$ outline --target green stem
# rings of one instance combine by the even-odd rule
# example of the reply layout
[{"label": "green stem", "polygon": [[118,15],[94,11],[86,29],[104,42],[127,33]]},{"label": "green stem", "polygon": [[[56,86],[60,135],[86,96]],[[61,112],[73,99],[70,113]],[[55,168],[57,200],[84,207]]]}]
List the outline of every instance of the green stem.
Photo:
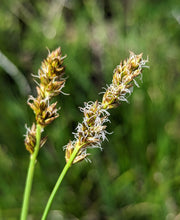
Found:
[{"label": "green stem", "polygon": [[21,220],[27,220],[28,211],[29,207],[30,194],[31,192],[32,184],[34,173],[35,166],[36,160],[39,150],[40,146],[41,134],[41,129],[42,129],[40,125],[38,124],[37,123],[36,132],[36,145],[33,153],[30,158],[29,166],[27,175],[25,188],[23,202],[21,214]]},{"label": "green stem", "polygon": [[41,220],[45,220],[46,219],[51,206],[56,193],[65,175],[73,162],[73,161],[82,145],[77,145],[74,149],[74,150],[68,161],[64,167],[64,168],[61,173],[57,181],[49,198],[43,213]]}]

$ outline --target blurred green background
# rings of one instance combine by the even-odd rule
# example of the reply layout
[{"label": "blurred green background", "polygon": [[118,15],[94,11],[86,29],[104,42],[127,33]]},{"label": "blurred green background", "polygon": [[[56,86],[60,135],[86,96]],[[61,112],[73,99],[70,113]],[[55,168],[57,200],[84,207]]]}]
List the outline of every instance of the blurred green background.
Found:
[{"label": "blurred green background", "polygon": [[47,47],[52,50],[61,45],[63,53],[68,55],[65,61],[67,80],[66,85],[63,91],[70,94],[69,96],[60,95],[57,99],[61,108],[59,118],[44,131],[48,137],[48,141],[39,154],[33,185],[29,219],[34,220],[39,219],[51,191],[57,178],[65,163],[63,147],[73,137],[72,133],[82,118],[79,108],[85,102],[102,98],[99,94],[105,85],[111,82],[113,69],[123,59],[129,56],[129,50],[133,51],[137,54],[143,52],[144,58],[148,56],[150,69],[146,69],[143,73],[143,82],[139,88],[135,88],[133,94],[129,99],[130,104],[124,103],[118,108],[111,111],[111,122],[108,126],[108,131],[113,132],[103,144],[103,151],[96,149],[90,151],[92,163],[82,162],[73,166],[69,171],[55,199],[48,219],[57,220],[155,220],[163,219],[168,220],[180,220],[180,76],[180,0],[121,0],[117,1],[105,0],[96,1],[92,0],[47,0],[0,0],[0,7],[0,219],[5,220],[19,219],[27,168],[29,161],[29,155],[24,146],[25,123],[30,127],[34,119],[33,113],[26,103],[29,94],[35,94],[35,84],[30,73],[37,73],[42,61],[47,55]]}]

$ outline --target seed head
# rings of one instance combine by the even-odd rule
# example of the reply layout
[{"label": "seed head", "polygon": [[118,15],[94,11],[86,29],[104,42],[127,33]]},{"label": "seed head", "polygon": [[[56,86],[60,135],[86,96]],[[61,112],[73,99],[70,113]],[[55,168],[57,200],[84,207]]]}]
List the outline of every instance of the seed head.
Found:
[{"label": "seed head", "polygon": [[58,109],[56,107],[57,103],[50,104],[50,99],[55,96],[59,94],[60,94],[62,88],[64,87],[65,81],[66,80],[61,77],[64,75],[64,71],[65,67],[63,66],[63,62],[65,57],[66,56],[62,57],[61,49],[60,47],[48,55],[47,59],[45,59],[42,63],[41,67],[38,72],[37,78],[39,78],[40,82],[38,86],[36,87],[37,93],[37,97],[35,98],[32,96],[29,97],[28,102],[29,106],[31,107],[35,114],[36,122],[44,127],[49,124],[56,118],[60,115],[57,113]]},{"label": "seed head", "polygon": [[42,63],[41,67],[38,72],[38,76],[37,76],[40,80],[40,89],[42,98],[49,97],[49,98],[57,95],[62,91],[60,90],[64,87],[65,81],[66,80],[62,78],[65,72],[65,67],[63,66],[63,62],[66,57],[67,56],[62,56],[61,48],[60,47],[51,53],[49,52],[47,59],[45,59]]},{"label": "seed head", "polygon": [[[53,103],[51,103],[52,96],[53,97],[58,95],[62,92],[61,91],[65,84],[65,80],[63,77],[65,68],[63,65],[64,58],[67,56],[62,56],[61,48],[59,47],[51,53],[49,52],[48,56],[47,57],[42,63],[37,75],[32,75],[35,77],[40,81],[36,83],[39,85],[36,88],[37,93],[37,97],[30,96],[27,102],[34,112],[36,121],[37,125],[38,123],[43,128],[49,124],[55,119],[59,116],[57,106],[57,102]],[[36,127],[34,123],[31,128],[30,130],[28,127],[25,137],[25,144],[26,148],[30,153],[34,153],[34,148],[36,144]],[[46,138],[41,140],[41,144],[45,142]]]},{"label": "seed head", "polygon": [[138,55],[136,55],[132,52],[130,52],[130,57],[115,68],[113,77],[112,82],[108,87],[104,94],[102,102],[103,108],[108,109],[114,108],[118,106],[119,105],[121,101],[127,101],[127,97],[126,99],[127,94],[131,94],[132,90],[130,89],[133,85],[133,81],[136,86],[138,86],[137,82],[135,80],[136,77],[142,74],[142,71],[143,67],[147,67],[145,65],[147,61],[142,59],[142,53]]},{"label": "seed head", "polygon": [[134,80],[137,76],[141,75],[143,69],[147,61],[142,59],[142,54],[136,55],[132,52],[130,52],[130,58],[119,64],[114,71],[112,82],[108,87],[105,92],[101,103],[97,101],[93,102],[85,103],[85,107],[80,109],[84,116],[83,118],[83,122],[79,123],[74,134],[74,141],[70,141],[65,147],[66,151],[65,157],[67,163],[75,148],[79,149],[79,150],[73,162],[74,163],[78,162],[84,159],[87,159],[88,154],[87,152],[87,148],[94,148],[94,147],[102,149],[101,146],[102,141],[106,139],[106,127],[105,123],[109,121],[108,116],[110,115],[108,111],[109,109],[117,107],[121,101],[127,101],[127,94],[131,94],[132,90],[133,83],[138,86],[137,82]]},{"label": "seed head", "polygon": [[[31,128],[31,129],[27,127],[26,128],[27,131],[25,137],[25,146],[28,151],[32,154],[34,151],[34,150],[36,143],[36,126],[34,122]],[[40,146],[41,148],[44,145],[47,139],[47,137],[45,137],[41,139]]]},{"label": "seed head", "polygon": [[76,129],[76,133],[74,133],[74,138],[76,139],[72,142],[70,141],[66,147],[66,160],[67,162],[69,158],[72,153],[74,148],[77,146],[81,146],[81,147],[77,156],[74,161],[74,163],[79,161],[87,157],[89,154],[86,153],[86,149],[89,148],[100,148],[101,150],[101,143],[106,137],[106,126],[103,124],[109,121],[107,117],[109,116],[109,114],[104,108],[103,110],[101,103],[97,102],[93,102],[85,103],[85,107],[80,109],[84,116],[83,118],[83,122],[78,124],[77,128]]}]

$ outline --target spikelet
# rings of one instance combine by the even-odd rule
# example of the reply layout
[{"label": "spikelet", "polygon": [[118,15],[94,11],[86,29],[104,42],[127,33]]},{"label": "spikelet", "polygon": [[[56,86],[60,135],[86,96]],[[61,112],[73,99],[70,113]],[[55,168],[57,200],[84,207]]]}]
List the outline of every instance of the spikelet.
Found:
[{"label": "spikelet", "polygon": [[134,84],[139,87],[138,83],[136,82],[135,78],[141,75],[142,73],[142,69],[147,66],[145,65],[147,61],[142,59],[142,53],[138,55],[136,55],[132,52],[130,52],[130,57],[115,68],[113,77],[112,82],[108,87],[103,97],[102,102],[103,108],[108,109],[114,108],[118,106],[122,101],[126,101],[127,103],[127,95],[132,93],[132,88]]}]

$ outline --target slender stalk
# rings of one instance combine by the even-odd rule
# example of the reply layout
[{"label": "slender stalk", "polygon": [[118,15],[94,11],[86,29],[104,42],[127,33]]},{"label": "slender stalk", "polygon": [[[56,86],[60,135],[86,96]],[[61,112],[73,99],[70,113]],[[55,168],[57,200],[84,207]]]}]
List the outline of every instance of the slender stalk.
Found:
[{"label": "slender stalk", "polygon": [[77,154],[79,150],[82,146],[77,145],[74,149],[74,150],[71,156],[66,164],[63,169],[55,185],[49,198],[43,213],[41,220],[45,220],[46,219],[51,206],[56,193],[61,184],[62,181],[65,175],[73,162],[73,161]]},{"label": "slender stalk", "polygon": [[34,173],[35,166],[36,160],[39,150],[40,146],[41,134],[41,129],[42,129],[40,125],[38,124],[37,123],[36,132],[36,145],[33,154],[31,154],[29,165],[26,181],[25,189],[24,194],[22,209],[21,214],[21,220],[27,220],[28,211],[29,207],[30,194],[31,192],[32,184]]}]

